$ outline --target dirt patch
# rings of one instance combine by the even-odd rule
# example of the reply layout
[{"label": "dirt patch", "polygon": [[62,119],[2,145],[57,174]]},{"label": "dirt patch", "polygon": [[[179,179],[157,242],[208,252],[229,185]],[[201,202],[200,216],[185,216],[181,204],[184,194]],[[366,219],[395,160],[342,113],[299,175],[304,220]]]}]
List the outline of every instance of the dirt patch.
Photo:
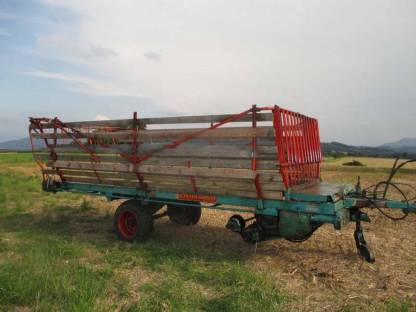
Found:
[{"label": "dirt patch", "polygon": [[353,235],[354,227],[352,223],[340,231],[335,231],[331,225],[323,226],[305,243],[292,243],[285,240],[277,240],[251,245],[247,244],[237,235],[223,228],[231,214],[205,209],[199,224],[192,227],[185,227],[172,224],[165,218],[156,222],[156,230],[189,242],[190,246],[196,244],[208,252],[213,251],[225,252],[231,248],[240,252],[242,260],[256,270],[272,275],[282,289],[295,294],[301,299],[293,309],[322,310],[341,310],[349,306],[357,306],[369,311],[377,310],[377,304],[391,298],[416,302],[416,246],[413,239],[416,235],[416,216],[411,215],[404,221],[397,223],[383,218],[375,211],[369,211],[373,223],[364,225],[366,238],[376,257],[376,263],[370,264],[363,261],[357,254]]},{"label": "dirt patch", "polygon": [[129,292],[129,296],[128,301],[131,302],[138,302],[140,299],[140,288],[145,284],[153,281],[159,278],[156,273],[145,270],[139,266],[135,266],[134,268],[126,269],[118,269],[115,273],[119,275],[127,281],[128,285]]},{"label": "dirt patch", "polygon": [[14,171],[30,176],[38,174],[40,174],[40,168],[32,165],[29,166],[9,166],[8,169]]}]

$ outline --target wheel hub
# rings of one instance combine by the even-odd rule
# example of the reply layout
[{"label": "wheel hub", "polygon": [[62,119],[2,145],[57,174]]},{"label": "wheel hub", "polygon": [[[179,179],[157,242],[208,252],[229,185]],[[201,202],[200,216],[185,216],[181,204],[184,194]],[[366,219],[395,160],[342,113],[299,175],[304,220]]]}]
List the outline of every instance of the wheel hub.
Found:
[{"label": "wheel hub", "polygon": [[119,218],[118,225],[120,232],[125,236],[129,238],[133,237],[137,234],[138,230],[138,221],[136,217],[132,212],[126,211],[121,214]]}]

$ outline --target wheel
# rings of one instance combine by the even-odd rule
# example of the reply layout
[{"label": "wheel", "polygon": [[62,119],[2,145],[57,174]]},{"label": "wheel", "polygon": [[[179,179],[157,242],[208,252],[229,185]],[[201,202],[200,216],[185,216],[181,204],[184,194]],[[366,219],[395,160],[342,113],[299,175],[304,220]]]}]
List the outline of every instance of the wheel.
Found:
[{"label": "wheel", "polygon": [[171,222],[182,225],[193,225],[197,224],[200,219],[201,215],[201,208],[199,202],[197,206],[190,206],[170,204],[167,205],[167,213],[169,218]]},{"label": "wheel", "polygon": [[142,205],[140,201],[136,200],[127,200],[120,205],[117,209],[115,213],[114,220],[114,226],[116,230],[117,235],[120,240],[132,242],[135,241],[143,241],[147,239],[150,235],[153,229],[153,223],[152,210],[147,207]]}]

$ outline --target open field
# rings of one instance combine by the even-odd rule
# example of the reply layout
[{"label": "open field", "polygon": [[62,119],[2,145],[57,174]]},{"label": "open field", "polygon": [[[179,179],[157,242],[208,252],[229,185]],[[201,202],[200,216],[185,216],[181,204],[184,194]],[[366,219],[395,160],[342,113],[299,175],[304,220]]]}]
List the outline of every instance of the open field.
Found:
[{"label": "open field", "polygon": [[[230,213],[205,210],[199,224],[191,227],[182,227],[171,223],[165,218],[156,220],[154,237],[142,244],[130,244],[117,241],[112,226],[112,215],[119,202],[108,202],[101,198],[67,193],[51,194],[40,192],[40,176],[30,154],[24,153],[0,154],[0,310],[43,311],[63,310],[86,311],[343,311],[416,311],[416,216],[412,215],[398,223],[385,219],[375,211],[368,212],[374,222],[364,225],[366,237],[376,256],[376,264],[365,263],[357,256],[353,238],[353,223],[341,231],[336,231],[330,226],[323,226],[306,242],[297,244],[282,240],[261,243],[256,246],[245,244],[240,237],[223,228]],[[363,163],[365,167],[346,167],[341,165],[352,158],[326,159],[323,165],[322,179],[333,182],[354,183],[360,174],[363,186],[367,186],[385,178],[394,160],[377,158],[355,158]],[[397,177],[416,186],[416,165],[412,165]]]}]

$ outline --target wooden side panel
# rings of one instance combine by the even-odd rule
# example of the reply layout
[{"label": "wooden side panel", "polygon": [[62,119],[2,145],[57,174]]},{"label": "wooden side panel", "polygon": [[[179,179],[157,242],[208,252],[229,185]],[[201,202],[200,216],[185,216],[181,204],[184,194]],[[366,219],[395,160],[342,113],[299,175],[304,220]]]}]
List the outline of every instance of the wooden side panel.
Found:
[{"label": "wooden side panel", "polygon": [[[133,187],[150,191],[167,191],[186,194],[240,196],[238,197],[255,198],[259,196],[254,182],[257,175],[263,198],[268,199],[281,199],[284,188],[280,172],[273,127],[268,126],[224,127],[207,130],[202,128],[138,130],[136,147],[132,130],[127,130],[134,123],[130,120],[125,120],[67,123],[70,127],[95,127],[88,130],[83,129],[75,134],[77,139],[59,131],[33,134],[35,139],[48,139],[50,143],[57,139],[57,145],[35,154],[35,159],[43,161],[47,167],[43,172],[48,175],[61,176],[65,182],[94,183],[121,186]],[[222,120],[225,115],[217,116],[193,116],[165,118],[139,119],[140,125],[159,124],[170,124],[216,122]],[[149,156],[139,164],[134,164],[128,156]],[[258,114],[257,121],[272,121],[271,114]],[[252,116],[247,115],[241,120],[250,123]],[[185,138],[190,139],[178,145],[171,144]],[[257,146],[254,152],[252,143],[253,136],[257,141]],[[106,131],[104,127],[121,127],[115,130]],[[256,157],[256,171],[253,170],[253,157]],[[94,162],[92,155],[97,156]]]}]

